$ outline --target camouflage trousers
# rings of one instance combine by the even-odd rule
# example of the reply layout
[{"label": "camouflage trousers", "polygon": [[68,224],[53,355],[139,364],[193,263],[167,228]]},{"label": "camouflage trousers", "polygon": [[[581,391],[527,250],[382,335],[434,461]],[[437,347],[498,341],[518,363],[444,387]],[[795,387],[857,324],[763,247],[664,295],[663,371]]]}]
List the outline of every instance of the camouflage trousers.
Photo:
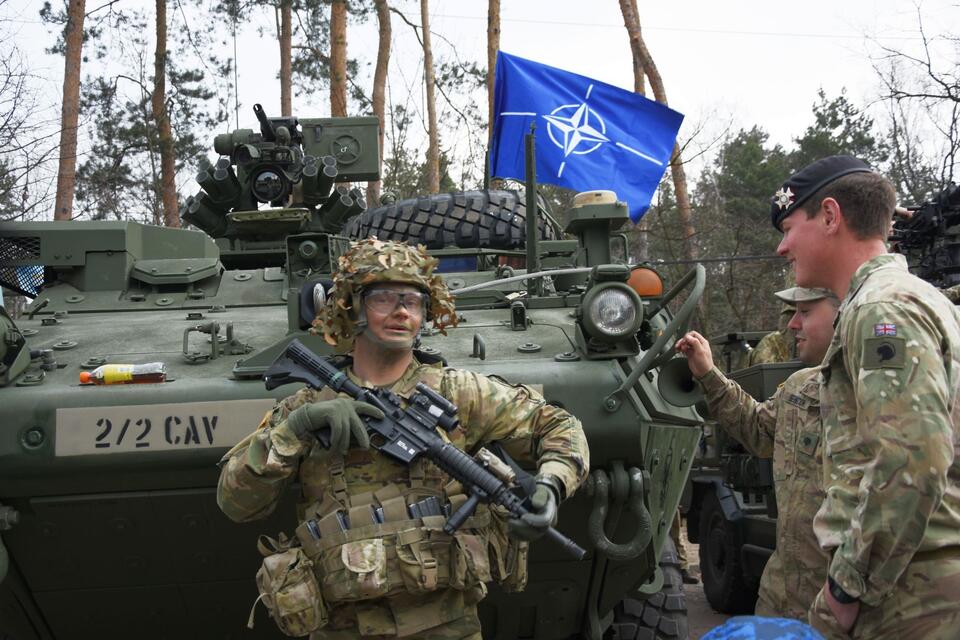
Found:
[{"label": "camouflage trousers", "polygon": [[674,542],[679,563],[682,570],[687,570],[689,565],[685,547],[681,540],[681,518],[679,509],[675,514],[670,531],[671,538]]},{"label": "camouflage trousers", "polygon": [[[330,622],[328,626],[310,635],[310,640],[395,640],[399,638],[414,640],[481,640],[481,630],[476,603],[485,593],[484,588],[466,591],[446,590],[418,596],[404,594],[399,597],[339,605],[330,611]],[[436,625],[424,627],[430,621],[436,621]]]},{"label": "camouflage trousers", "polygon": [[840,630],[826,602],[822,591],[818,594],[809,614],[809,623],[829,640],[863,639],[878,640],[953,640],[958,638],[960,625],[960,558],[932,559],[911,562],[897,583],[894,592],[874,608],[861,603],[859,615],[849,634]]}]

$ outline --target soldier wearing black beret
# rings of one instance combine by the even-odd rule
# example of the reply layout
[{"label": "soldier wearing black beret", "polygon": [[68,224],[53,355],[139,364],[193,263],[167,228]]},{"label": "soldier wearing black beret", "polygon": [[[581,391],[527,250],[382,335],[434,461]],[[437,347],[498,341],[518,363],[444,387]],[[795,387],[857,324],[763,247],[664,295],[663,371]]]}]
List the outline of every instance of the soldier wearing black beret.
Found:
[{"label": "soldier wearing black beret", "polygon": [[827,578],[810,611],[809,622],[829,638],[936,639],[956,638],[960,616],[960,462],[956,447],[960,434],[960,313],[937,289],[909,273],[903,256],[887,253],[886,240],[896,200],[892,184],[859,159],[835,155],[813,163],[788,179],[776,192],[771,203],[771,223],[784,234],[777,251],[794,265],[798,286],[828,288],[842,299],[834,335],[823,362],[820,401],[823,430],[823,477],[826,497],[813,522],[820,546],[830,555]]}]

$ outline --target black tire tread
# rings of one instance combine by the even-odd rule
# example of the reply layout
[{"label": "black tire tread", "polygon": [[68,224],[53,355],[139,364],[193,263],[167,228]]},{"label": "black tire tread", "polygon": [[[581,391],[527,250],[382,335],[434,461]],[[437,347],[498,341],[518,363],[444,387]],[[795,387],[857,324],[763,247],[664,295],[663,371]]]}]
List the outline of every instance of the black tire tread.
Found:
[{"label": "black tire tread", "polygon": [[605,637],[609,640],[687,640],[689,636],[687,608],[679,562],[672,541],[668,537],[661,554],[660,565],[664,578],[664,583],[661,591],[644,600],[628,597],[614,607],[614,620]]},{"label": "black tire tread", "polygon": [[[516,192],[504,190],[479,190],[423,196],[368,210],[351,219],[343,230],[344,235],[356,239],[374,236],[382,240],[402,241],[423,244],[429,249],[440,249],[450,247],[514,250],[524,248],[526,236],[526,209],[524,201]],[[538,221],[539,238],[545,240],[555,239],[555,228],[541,217]]]},{"label": "black tire tread", "polygon": [[[722,508],[715,493],[711,491],[705,498],[701,509],[699,554],[704,593],[710,605],[718,612],[734,615],[739,614],[752,614],[757,600],[757,588],[749,585],[743,575],[740,556],[742,541],[739,531],[734,524],[726,521],[723,517]],[[711,519],[715,525],[722,521],[724,528],[725,542],[725,568],[721,575],[715,569],[715,563],[711,555]]]}]

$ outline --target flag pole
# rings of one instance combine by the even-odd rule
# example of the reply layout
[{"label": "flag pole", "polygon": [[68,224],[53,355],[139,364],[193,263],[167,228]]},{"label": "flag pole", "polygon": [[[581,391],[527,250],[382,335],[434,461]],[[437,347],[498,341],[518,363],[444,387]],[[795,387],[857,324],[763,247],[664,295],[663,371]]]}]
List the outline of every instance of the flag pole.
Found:
[{"label": "flag pole", "polygon": [[[526,273],[533,273],[539,270],[538,257],[538,238],[537,227],[538,209],[535,153],[535,122],[531,122],[529,133],[525,135],[525,146],[526,230]],[[541,280],[536,278],[536,281],[528,280],[528,296],[541,295]]]}]

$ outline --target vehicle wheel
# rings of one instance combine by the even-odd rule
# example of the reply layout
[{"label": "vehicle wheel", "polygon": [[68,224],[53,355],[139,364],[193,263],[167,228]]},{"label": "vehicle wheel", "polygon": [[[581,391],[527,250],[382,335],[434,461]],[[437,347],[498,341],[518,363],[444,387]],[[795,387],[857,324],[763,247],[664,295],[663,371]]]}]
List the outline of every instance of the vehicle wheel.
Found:
[{"label": "vehicle wheel", "polygon": [[[526,227],[526,208],[523,200],[515,191],[497,190],[482,190],[440,194],[399,201],[390,205],[368,210],[351,219],[344,228],[344,235],[356,239],[374,236],[381,240],[409,241],[425,245],[429,249],[439,249],[447,247],[470,248],[517,249],[525,247]],[[542,217],[537,221],[541,239],[550,240],[557,237],[555,227]]]},{"label": "vehicle wheel", "polygon": [[704,500],[701,509],[699,536],[700,541],[699,554],[704,593],[711,606],[720,613],[735,614],[748,614],[754,612],[757,596],[756,588],[749,586],[743,577],[740,552],[742,544],[740,532],[735,525],[727,521],[715,492],[710,491]]},{"label": "vehicle wheel", "polygon": [[665,542],[659,563],[665,579],[661,591],[646,599],[626,598],[614,607],[614,621],[605,636],[606,640],[684,640],[688,639],[688,627],[687,610],[679,564],[673,541],[668,538]]}]

